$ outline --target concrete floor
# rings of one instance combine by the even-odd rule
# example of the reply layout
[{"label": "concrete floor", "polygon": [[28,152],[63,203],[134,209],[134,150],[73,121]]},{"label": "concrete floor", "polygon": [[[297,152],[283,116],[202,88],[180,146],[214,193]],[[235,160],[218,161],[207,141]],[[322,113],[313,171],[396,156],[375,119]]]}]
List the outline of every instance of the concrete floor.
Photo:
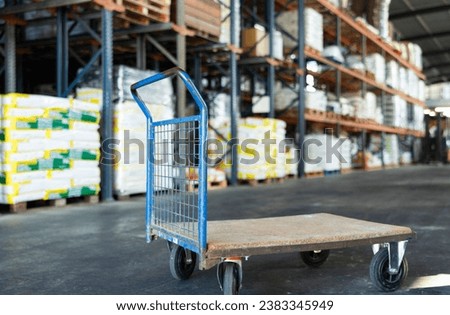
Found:
[{"label": "concrete floor", "polygon": [[[144,198],[136,198],[129,201],[91,206],[78,205],[61,208],[42,208],[15,215],[0,214],[0,294],[195,294],[221,294],[216,279],[216,270],[196,271],[189,281],[177,281],[170,276],[166,243],[161,240],[149,245],[144,240]],[[450,294],[450,194],[450,166],[419,166],[375,172],[358,172],[340,176],[303,180],[289,180],[282,184],[264,185],[255,188],[243,186],[209,192],[209,218],[214,220],[264,217],[325,212],[384,223],[409,226],[417,232],[417,238],[408,245],[407,255],[410,271],[404,287],[394,294]],[[296,253],[251,257],[244,265],[243,294],[380,294],[369,281],[368,268],[372,255],[370,247],[333,250],[327,262],[320,269],[312,269],[305,266]]]}]

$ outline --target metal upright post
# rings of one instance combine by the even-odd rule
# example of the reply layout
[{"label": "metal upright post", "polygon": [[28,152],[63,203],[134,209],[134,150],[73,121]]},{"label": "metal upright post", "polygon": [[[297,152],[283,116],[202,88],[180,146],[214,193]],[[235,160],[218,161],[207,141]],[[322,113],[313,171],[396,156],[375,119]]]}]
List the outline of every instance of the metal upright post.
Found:
[{"label": "metal upright post", "polygon": [[[382,167],[385,168],[385,142],[386,135],[385,132],[382,132],[381,135],[381,157]],[[386,101],[387,103],[386,97],[386,93],[383,89],[381,92],[382,116],[383,116],[383,124],[385,124],[386,106]],[[384,50],[382,51],[382,55],[385,61],[386,55],[386,54]],[[387,72],[385,75],[385,81],[387,78]]]},{"label": "metal upright post", "polygon": [[430,117],[427,113],[424,118],[425,132],[425,137],[422,143],[421,162],[424,163],[429,163],[431,159],[431,154],[430,150],[431,144],[431,139],[432,135],[430,133]]},{"label": "metal upright post", "polygon": [[443,158],[442,149],[442,115],[440,112],[436,112],[437,127],[435,140],[436,142],[436,160],[437,162],[441,162]]},{"label": "metal upright post", "polygon": [[136,38],[136,65],[138,69],[145,70],[147,66],[146,63],[147,56],[146,51],[146,42],[145,35],[142,34],[138,34]]},{"label": "metal upright post", "polygon": [[[271,59],[274,58],[274,54],[275,20],[275,11],[274,0],[267,0],[266,3],[266,11],[267,27],[269,42],[269,56]],[[269,99],[269,106],[270,104],[269,113],[269,117],[274,119],[275,115],[275,97],[274,93],[275,79],[275,67],[271,62],[268,66],[267,88],[267,92]]]},{"label": "metal upright post", "polygon": [[[113,12],[103,8],[102,11],[102,74],[103,78],[102,82],[103,96],[102,125],[101,124],[102,146],[108,146],[109,140],[113,138],[113,109],[112,98],[113,66]],[[101,166],[101,196],[103,201],[113,201],[113,167],[112,163],[103,163]],[[108,148],[104,148],[102,152],[108,152]]]},{"label": "metal upright post", "polygon": [[[335,92],[337,100],[337,102],[340,102],[341,94],[341,88],[342,74],[340,70],[336,68],[336,81]],[[336,43],[335,43],[338,48],[341,49],[341,20],[339,16],[336,16]]]},{"label": "metal upright post", "polygon": [[[341,90],[342,74],[340,70],[336,68],[336,74],[335,78],[336,80],[335,93],[337,102],[340,102],[341,96]],[[337,15],[336,20],[336,45],[340,50],[341,46],[341,19]],[[339,136],[341,132],[341,124],[338,122],[336,126],[336,137],[340,137]]]},{"label": "metal upright post", "polygon": [[68,86],[69,57],[69,34],[67,26],[67,11],[66,7],[60,7],[57,11],[57,34],[56,38],[57,54],[57,83],[56,81],[57,95],[60,97],[62,97]]},{"label": "metal upright post", "polygon": [[368,165],[366,163],[366,145],[367,137],[366,130],[363,130],[361,135],[362,149],[362,167],[365,171],[366,170],[368,169]]},{"label": "metal upright post", "polygon": [[[238,116],[239,108],[237,91],[238,93],[237,57],[235,51],[231,49],[230,54],[230,59],[229,64],[230,70],[230,113],[231,131],[232,144],[233,146],[231,151],[232,155],[231,174],[231,178],[230,185],[237,185],[238,177],[238,153],[234,142],[238,136]],[[239,34],[237,34],[238,29],[236,24],[239,23],[236,12],[238,0],[230,0],[230,44],[234,46],[236,45]]]},{"label": "metal upright post", "polygon": [[5,25],[5,92],[8,93],[16,92],[16,44],[15,25],[7,23]]},{"label": "metal upright post", "polygon": [[[362,56],[362,62],[364,66],[366,65],[367,47],[367,40],[366,36],[362,35],[361,34],[361,38]],[[367,86],[366,82],[362,81],[361,84],[362,97],[364,98],[366,96],[367,90]]]},{"label": "metal upright post", "polygon": [[[177,33],[176,38],[177,61],[180,68],[186,70],[186,38],[184,34]],[[186,97],[186,93],[185,86],[181,79],[177,77],[177,97],[176,95],[177,103],[177,113],[178,117],[185,117]],[[176,24],[182,27],[185,27],[185,0],[178,0],[176,7]]]},{"label": "metal upright post", "polygon": [[306,70],[305,55],[304,51],[305,47],[304,12],[305,7],[304,4],[304,0],[298,0],[298,38],[297,36],[298,44],[298,66],[302,73],[297,73],[298,95],[298,119],[297,123],[298,141],[297,145],[300,150],[300,160],[298,166],[298,177],[303,177],[305,174],[305,167],[304,160],[305,154],[303,146],[306,132],[305,115],[305,80]]},{"label": "metal upright post", "polygon": [[[385,165],[385,139],[386,137],[385,132],[382,132],[381,135],[381,160],[382,166],[384,169]],[[386,111],[386,94],[384,90],[381,93],[382,114],[383,116],[383,125],[384,123],[384,119]]]},{"label": "metal upright post", "polygon": [[202,80],[201,61],[201,53],[195,53],[194,58],[194,82],[196,86],[200,93],[202,92]]}]

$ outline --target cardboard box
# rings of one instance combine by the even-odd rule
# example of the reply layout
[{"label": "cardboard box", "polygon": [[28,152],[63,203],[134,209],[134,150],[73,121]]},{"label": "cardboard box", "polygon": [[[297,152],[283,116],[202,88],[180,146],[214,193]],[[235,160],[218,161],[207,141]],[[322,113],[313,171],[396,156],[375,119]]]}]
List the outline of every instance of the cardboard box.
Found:
[{"label": "cardboard box", "polygon": [[262,56],[267,56],[269,53],[269,40],[267,35],[263,28],[259,26],[252,28],[244,29],[242,32],[242,46],[245,52],[249,54],[249,56],[255,57]]}]

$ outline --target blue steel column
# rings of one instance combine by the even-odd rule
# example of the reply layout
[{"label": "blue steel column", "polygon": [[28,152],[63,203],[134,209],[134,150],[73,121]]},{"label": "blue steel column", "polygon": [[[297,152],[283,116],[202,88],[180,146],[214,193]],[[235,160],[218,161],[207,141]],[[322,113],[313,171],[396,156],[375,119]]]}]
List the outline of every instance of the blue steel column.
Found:
[{"label": "blue steel column", "polygon": [[[238,130],[237,126],[238,122],[238,113],[239,109],[238,102],[238,97],[237,93],[238,89],[237,62],[237,57],[235,52],[232,49],[230,52],[230,59],[229,63],[230,71],[230,111],[231,133],[231,137],[233,141],[232,145],[235,145],[234,141],[238,138]],[[236,13],[237,5],[237,0],[231,0],[230,5],[230,44],[234,46],[237,44],[237,39],[238,37],[236,24],[239,23]],[[231,185],[237,185],[238,177],[238,160],[237,148],[233,147],[231,153],[232,151],[231,179]]]},{"label": "blue steel column", "polygon": [[[102,9],[102,67],[103,83],[102,81],[103,97],[102,123],[101,127],[102,145],[107,145],[108,141],[104,141],[113,138],[113,109],[112,98],[113,66],[113,12],[106,9]],[[110,163],[101,164],[101,196],[103,201],[113,201],[113,165]],[[103,152],[108,152],[108,148],[104,148]]]},{"label": "blue steel column", "polygon": [[[274,0],[267,0],[266,3],[266,14],[268,31],[269,43],[269,57],[274,59],[274,46],[275,24],[275,13]],[[267,89],[267,93],[269,97],[269,102],[270,106],[269,115],[270,119],[275,117],[275,97],[274,93],[275,79],[275,68],[273,64],[269,64],[268,66]]]},{"label": "blue steel column", "polygon": [[147,66],[146,63],[147,56],[146,53],[146,40],[144,35],[140,34],[136,36],[136,65],[138,69],[140,69],[145,70]]},{"label": "blue steel column", "polygon": [[298,119],[297,123],[298,141],[297,145],[300,150],[300,160],[298,166],[298,177],[303,177],[305,174],[305,169],[304,158],[305,154],[303,146],[306,131],[305,116],[305,83],[306,67],[304,49],[305,49],[304,10],[304,0],[298,0],[298,37],[297,35],[298,44],[298,67],[304,72],[301,74],[297,74],[298,94]]},{"label": "blue steel column", "polygon": [[57,52],[57,96],[62,97],[68,86],[68,82],[69,50],[69,37],[67,25],[67,9],[64,7],[59,7],[57,13],[57,36],[56,40]]},{"label": "blue steel column", "polygon": [[196,53],[194,56],[194,82],[197,89],[201,94],[202,92],[202,80],[201,61],[201,57],[202,59],[201,53]]},{"label": "blue steel column", "polygon": [[15,29],[15,25],[6,23],[5,28],[5,92],[8,93],[16,92],[16,42]]}]

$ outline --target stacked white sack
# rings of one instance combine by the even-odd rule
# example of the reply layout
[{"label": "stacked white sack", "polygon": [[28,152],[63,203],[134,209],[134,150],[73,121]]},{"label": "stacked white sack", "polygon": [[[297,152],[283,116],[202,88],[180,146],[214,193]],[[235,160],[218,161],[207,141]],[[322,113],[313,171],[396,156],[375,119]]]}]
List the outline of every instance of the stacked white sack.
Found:
[{"label": "stacked white sack", "polygon": [[99,117],[99,106],[95,104],[68,99],[39,95],[15,94],[8,94],[1,97],[1,109],[2,115],[0,137],[1,156],[0,167],[0,203],[14,204],[27,201],[55,199],[94,195],[98,194],[100,179],[99,162],[100,154]]},{"label": "stacked white sack", "polygon": [[[114,194],[119,195],[128,195],[146,192],[146,154],[147,150],[146,117],[132,97],[129,87],[134,83],[157,73],[153,71],[133,69],[125,66],[116,66],[114,70],[114,79],[113,83],[115,96],[114,109],[114,139],[119,141],[115,148],[116,152],[114,170]],[[170,80],[163,80],[156,83],[142,88],[138,91],[140,96],[149,108],[153,121],[167,120],[174,118],[174,103],[173,88]],[[97,84],[101,82],[98,71],[93,71],[77,90],[77,98],[101,104],[102,100],[102,91]],[[156,167],[155,172],[155,186],[164,189],[171,188],[173,184],[162,180],[162,167]],[[167,165],[172,164],[173,154],[168,154]],[[175,173],[172,177],[178,177]]]},{"label": "stacked white sack", "polygon": [[[310,8],[305,8],[304,14],[305,36],[305,44],[310,47],[315,49],[320,52],[322,52],[324,47],[323,20],[323,16],[316,11]],[[296,38],[298,31],[298,10],[293,10],[291,11],[285,11],[278,15],[276,22],[285,30]],[[297,42],[290,37],[283,34],[284,47],[293,48],[297,46]]]},{"label": "stacked white sack", "polygon": [[[274,178],[282,178],[286,176],[286,155],[284,146],[283,145],[286,134],[286,123],[280,120],[265,118],[267,119],[251,118],[240,119],[238,126],[238,133],[239,145],[237,146],[238,158],[238,179],[243,180],[260,180]],[[231,174],[231,157],[229,154],[220,166],[226,172],[229,178]],[[229,140],[232,139],[229,130],[229,126],[223,126],[217,130]],[[274,144],[269,145],[264,143],[265,138],[268,141],[274,141]]]}]

